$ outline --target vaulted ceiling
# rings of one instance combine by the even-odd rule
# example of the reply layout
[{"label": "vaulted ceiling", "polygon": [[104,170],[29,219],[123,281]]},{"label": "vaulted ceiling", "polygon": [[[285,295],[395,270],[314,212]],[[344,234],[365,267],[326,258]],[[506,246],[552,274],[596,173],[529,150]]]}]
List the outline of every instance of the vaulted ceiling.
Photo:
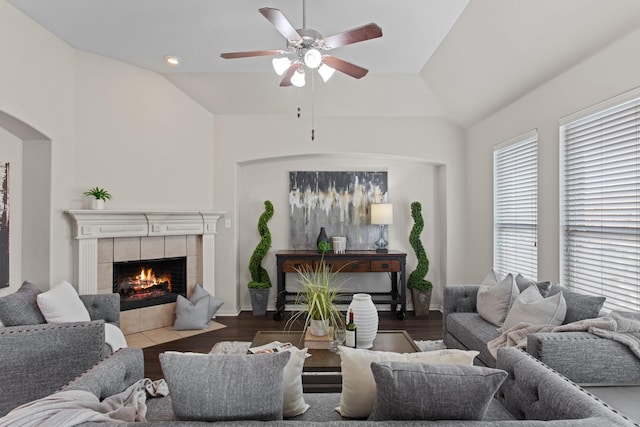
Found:
[{"label": "vaulted ceiling", "polygon": [[[326,36],[372,22],[382,27],[383,37],[335,49],[332,54],[371,70],[367,76],[359,80],[337,73],[327,84],[318,79],[302,89],[279,87],[280,78],[272,71],[270,57],[224,60],[219,57],[222,52],[285,48],[284,39],[257,10],[262,7],[279,8],[296,28],[303,27],[303,0],[108,0],[7,0],[12,4],[73,47],[158,72],[215,114],[288,114],[299,104],[313,102],[318,114],[331,115],[393,116],[425,116],[446,117],[464,127],[474,124],[551,78],[576,64],[591,54],[640,26],[640,0],[306,0],[306,26]],[[170,67],[163,60],[164,55],[174,55],[183,59],[180,67]]]}]

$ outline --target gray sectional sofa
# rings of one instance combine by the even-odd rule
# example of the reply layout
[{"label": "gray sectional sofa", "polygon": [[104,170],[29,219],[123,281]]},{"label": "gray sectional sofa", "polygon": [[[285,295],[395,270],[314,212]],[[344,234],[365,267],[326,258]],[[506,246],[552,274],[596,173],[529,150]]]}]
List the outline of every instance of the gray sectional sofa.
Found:
[{"label": "gray sectional sofa", "polygon": [[[554,333],[534,333],[527,338],[527,352],[573,381],[582,384],[619,384],[640,383],[640,361],[627,346],[618,342],[598,337],[587,332],[558,332]],[[446,347],[467,350],[476,350],[481,352],[475,361],[489,367],[496,367],[496,361],[487,348],[487,342],[501,335],[496,326],[484,320],[477,312],[477,296],[479,285],[450,285],[444,288],[443,307],[443,337]]]},{"label": "gray sectional sofa", "polygon": [[[311,407],[304,415],[281,421],[251,421],[243,420],[211,423],[176,420],[172,410],[171,397],[147,398],[146,423],[129,423],[124,425],[192,426],[207,425],[232,426],[277,426],[296,425],[313,426],[318,425],[349,426],[353,425],[374,426],[400,425],[405,426],[531,426],[580,426],[607,427],[639,425],[618,412],[521,350],[511,348],[499,349],[496,367],[507,372],[508,376],[496,394],[483,421],[428,421],[424,420],[402,421],[379,421],[351,420],[342,418],[334,409],[339,403],[340,395],[331,393],[304,394],[304,398]],[[65,386],[62,390],[80,390],[89,391],[101,399],[125,389],[143,376],[143,355],[141,350],[129,348],[120,350]],[[85,425],[105,426],[110,424],[98,423],[86,423]]]},{"label": "gray sectional sofa", "polygon": [[0,417],[17,406],[52,393],[74,378],[81,374],[111,353],[111,348],[105,344],[105,321],[119,326],[120,303],[119,294],[93,295],[85,295],[79,296],[90,315],[91,321],[87,322],[48,324],[44,323],[15,325],[15,323],[37,322],[37,307],[31,307],[31,316],[27,315],[33,295],[26,296],[17,293],[3,298],[0,307],[8,317],[9,312],[13,312],[11,318],[13,326],[0,326]]}]

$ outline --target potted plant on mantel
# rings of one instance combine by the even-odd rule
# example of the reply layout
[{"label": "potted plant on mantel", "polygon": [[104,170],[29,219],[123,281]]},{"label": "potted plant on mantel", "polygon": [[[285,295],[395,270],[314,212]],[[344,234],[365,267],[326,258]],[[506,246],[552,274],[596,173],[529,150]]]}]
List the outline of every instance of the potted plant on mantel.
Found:
[{"label": "potted plant on mantel", "polygon": [[267,200],[264,204],[265,209],[258,221],[258,231],[261,237],[260,241],[256,247],[250,259],[248,267],[251,275],[251,280],[248,284],[252,306],[252,312],[254,316],[262,316],[266,315],[269,292],[272,285],[268,272],[261,265],[262,260],[266,255],[271,246],[271,234],[267,224],[274,214],[274,209],[272,203]]},{"label": "potted plant on mantel", "polygon": [[97,187],[91,188],[84,193],[85,196],[91,196],[95,198],[92,202],[92,208],[95,209],[100,210],[105,208],[105,203],[107,200],[111,200],[112,196],[106,189],[95,186]]},{"label": "potted plant on mantel", "polygon": [[415,201],[411,203],[411,215],[414,221],[414,224],[409,236],[409,241],[416,255],[418,262],[416,267],[409,275],[407,281],[407,287],[411,289],[414,312],[416,316],[428,316],[432,289],[433,286],[431,282],[425,279],[429,269],[429,261],[424,248],[420,239],[420,235],[424,227],[424,223],[421,211],[422,207],[420,202]]},{"label": "potted plant on mantel", "polygon": [[343,316],[334,301],[339,295],[340,289],[347,279],[340,282],[336,281],[336,276],[340,269],[333,272],[323,259],[314,266],[306,265],[295,269],[298,274],[298,279],[300,287],[295,299],[295,304],[303,307],[298,311],[294,312],[287,321],[286,327],[290,328],[298,319],[303,319],[303,330],[309,329],[311,334],[317,336],[326,336],[331,325],[335,328],[343,328],[346,323]]}]

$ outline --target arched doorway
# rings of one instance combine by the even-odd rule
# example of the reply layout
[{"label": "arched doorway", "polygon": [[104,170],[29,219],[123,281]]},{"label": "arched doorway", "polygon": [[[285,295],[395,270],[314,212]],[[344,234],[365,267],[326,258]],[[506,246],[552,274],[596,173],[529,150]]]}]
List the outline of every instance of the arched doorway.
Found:
[{"label": "arched doorway", "polygon": [[[51,140],[39,131],[23,121],[0,110],[0,127],[19,141],[19,152],[12,160],[16,167],[10,168],[9,211],[11,220],[10,237],[10,270],[9,274],[12,291],[25,280],[48,286],[50,275],[51,181]],[[0,163],[8,160],[0,158]]]}]

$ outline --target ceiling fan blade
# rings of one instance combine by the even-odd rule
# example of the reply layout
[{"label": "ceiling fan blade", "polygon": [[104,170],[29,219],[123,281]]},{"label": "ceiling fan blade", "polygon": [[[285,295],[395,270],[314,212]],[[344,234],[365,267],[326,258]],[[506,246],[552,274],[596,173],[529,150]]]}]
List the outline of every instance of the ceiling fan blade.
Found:
[{"label": "ceiling fan blade", "polygon": [[348,30],[344,32],[329,36],[324,38],[324,42],[326,46],[326,49],[331,49],[359,42],[380,37],[382,36],[382,30],[376,23],[371,23],[366,25]]},{"label": "ceiling fan blade", "polygon": [[291,79],[294,74],[298,69],[301,65],[299,62],[295,62],[295,63],[291,65],[283,75],[283,79],[281,81],[280,85],[281,87],[285,87],[292,86]]},{"label": "ceiling fan blade", "polygon": [[259,12],[274,25],[277,30],[288,40],[297,42],[301,42],[302,38],[280,10],[273,8],[265,7],[260,9],[259,8]]},{"label": "ceiling fan blade", "polygon": [[355,78],[359,79],[363,77],[368,73],[368,69],[361,67],[338,58],[330,55],[324,55],[323,58],[323,63],[332,68]]},{"label": "ceiling fan blade", "polygon": [[285,52],[281,50],[260,50],[258,51],[250,51],[240,52],[222,53],[220,56],[225,59],[231,59],[251,57],[266,56],[270,56],[277,55]]}]

